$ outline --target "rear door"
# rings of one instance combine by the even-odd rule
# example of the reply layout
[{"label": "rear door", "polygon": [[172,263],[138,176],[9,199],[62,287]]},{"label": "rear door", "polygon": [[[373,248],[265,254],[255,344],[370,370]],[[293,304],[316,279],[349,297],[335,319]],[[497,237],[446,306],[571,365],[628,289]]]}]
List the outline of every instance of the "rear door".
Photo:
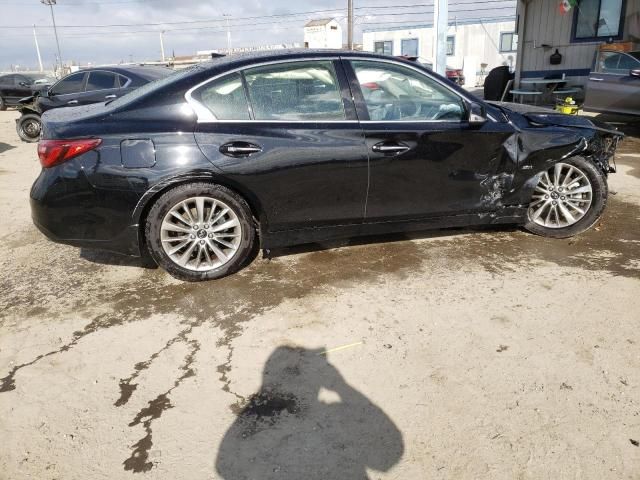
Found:
[{"label": "rear door", "polygon": [[624,113],[640,115],[640,78],[630,74],[632,70],[640,69],[640,60],[632,55],[626,53],[609,51],[603,51],[598,54],[595,69],[589,75],[587,84],[584,109],[602,112]]},{"label": "rear door", "polygon": [[82,105],[107,101],[115,99],[120,93],[118,75],[112,72],[97,70],[88,73],[88,77],[86,84],[85,91],[77,96],[78,104]]},{"label": "rear door", "polygon": [[201,149],[211,161],[229,180],[243,186],[262,206],[270,231],[279,231],[327,225],[359,224],[363,220],[368,178],[368,159],[362,131],[359,125],[341,63],[335,59],[278,62],[224,75],[190,92],[188,98],[198,113],[196,139]]}]

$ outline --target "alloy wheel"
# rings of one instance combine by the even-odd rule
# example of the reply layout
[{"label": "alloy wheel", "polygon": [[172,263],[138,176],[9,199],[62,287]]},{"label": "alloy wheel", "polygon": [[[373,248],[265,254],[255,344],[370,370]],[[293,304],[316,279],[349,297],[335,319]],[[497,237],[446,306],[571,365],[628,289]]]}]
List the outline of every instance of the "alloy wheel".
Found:
[{"label": "alloy wheel", "polygon": [[591,205],[593,194],[591,183],[584,172],[575,166],[564,163],[557,163],[553,167],[542,173],[533,195],[528,211],[530,220],[541,226],[549,228],[563,228],[573,225],[585,216]]},{"label": "alloy wheel", "polygon": [[198,196],[186,199],[173,206],[164,217],[161,227],[161,243],[164,251],[171,260],[181,267],[194,271],[208,271],[219,268],[230,261],[238,251],[242,236],[242,227],[235,211],[222,201],[209,197]]},{"label": "alloy wheel", "polygon": [[35,120],[26,120],[21,126],[22,131],[27,137],[35,139],[40,135],[40,131],[41,127],[39,122]]}]

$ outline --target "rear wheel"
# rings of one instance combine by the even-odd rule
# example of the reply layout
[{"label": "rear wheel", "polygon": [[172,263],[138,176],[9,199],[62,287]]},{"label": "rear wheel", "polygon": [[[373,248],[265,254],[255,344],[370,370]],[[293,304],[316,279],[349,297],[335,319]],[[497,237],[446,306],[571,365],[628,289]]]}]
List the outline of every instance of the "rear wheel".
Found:
[{"label": "rear wheel", "polygon": [[580,157],[575,157],[558,163],[541,173],[528,210],[528,220],[524,227],[528,230],[539,235],[557,238],[569,237],[586,231],[598,221],[606,205],[608,189],[605,175],[592,163]]},{"label": "rear wheel", "polygon": [[0,111],[5,111],[7,108],[6,102],[2,96],[0,96]]},{"label": "rear wheel", "polygon": [[205,183],[194,183],[179,186],[163,194],[152,207],[147,218],[145,232],[150,254],[156,262],[176,278],[187,281],[199,281],[220,278],[241,269],[251,258],[256,234],[250,210],[246,202],[239,195],[222,186]]},{"label": "rear wheel", "polygon": [[16,126],[18,135],[23,141],[31,143],[37,142],[39,140],[41,129],[41,120],[39,115],[35,114],[26,114],[20,118]]}]

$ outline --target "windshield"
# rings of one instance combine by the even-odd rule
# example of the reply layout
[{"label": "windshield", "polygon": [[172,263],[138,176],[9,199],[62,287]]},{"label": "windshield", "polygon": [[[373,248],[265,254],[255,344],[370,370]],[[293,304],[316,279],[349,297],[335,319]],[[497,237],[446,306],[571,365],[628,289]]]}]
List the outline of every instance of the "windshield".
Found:
[{"label": "windshield", "polygon": [[192,67],[174,72],[168,76],[155,80],[140,87],[119,98],[107,103],[113,107],[120,107],[133,102],[144,96],[160,89],[175,82],[177,82],[187,77],[196,71],[203,68],[195,64]]}]

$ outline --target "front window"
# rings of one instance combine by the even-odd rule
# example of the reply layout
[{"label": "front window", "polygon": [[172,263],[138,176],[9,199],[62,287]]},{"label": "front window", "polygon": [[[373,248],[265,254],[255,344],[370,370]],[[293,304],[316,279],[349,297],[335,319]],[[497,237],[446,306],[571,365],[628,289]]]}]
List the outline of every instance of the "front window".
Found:
[{"label": "front window", "polygon": [[51,93],[58,95],[82,92],[84,83],[85,73],[77,73],[68,76],[61,80],[55,85],[52,88]]},{"label": "front window", "polygon": [[449,56],[454,56],[455,54],[455,36],[447,36],[446,41],[446,55]]},{"label": "front window", "polygon": [[578,0],[575,10],[574,17],[574,40],[589,40],[604,39],[612,37],[616,38],[621,36],[622,32],[622,9],[624,0]]},{"label": "front window", "polygon": [[512,32],[506,33],[500,33],[500,52],[513,52],[517,51],[517,35]]},{"label": "front window", "polygon": [[393,45],[392,41],[376,41],[378,42],[374,42],[374,52],[378,54],[388,55],[392,55],[393,53]]},{"label": "front window", "polygon": [[401,43],[401,55],[411,57],[418,57],[418,39],[403,39]]},{"label": "front window", "polygon": [[368,61],[352,61],[357,76],[369,115],[371,121],[430,121],[437,120],[462,121],[465,112],[461,98],[435,80],[410,68],[399,65]]},{"label": "front window", "polygon": [[266,66],[249,69],[244,72],[250,101],[253,111],[255,120],[275,120],[298,121],[310,120],[319,121],[328,121],[345,120],[346,116],[336,75],[331,61],[310,61]]}]

